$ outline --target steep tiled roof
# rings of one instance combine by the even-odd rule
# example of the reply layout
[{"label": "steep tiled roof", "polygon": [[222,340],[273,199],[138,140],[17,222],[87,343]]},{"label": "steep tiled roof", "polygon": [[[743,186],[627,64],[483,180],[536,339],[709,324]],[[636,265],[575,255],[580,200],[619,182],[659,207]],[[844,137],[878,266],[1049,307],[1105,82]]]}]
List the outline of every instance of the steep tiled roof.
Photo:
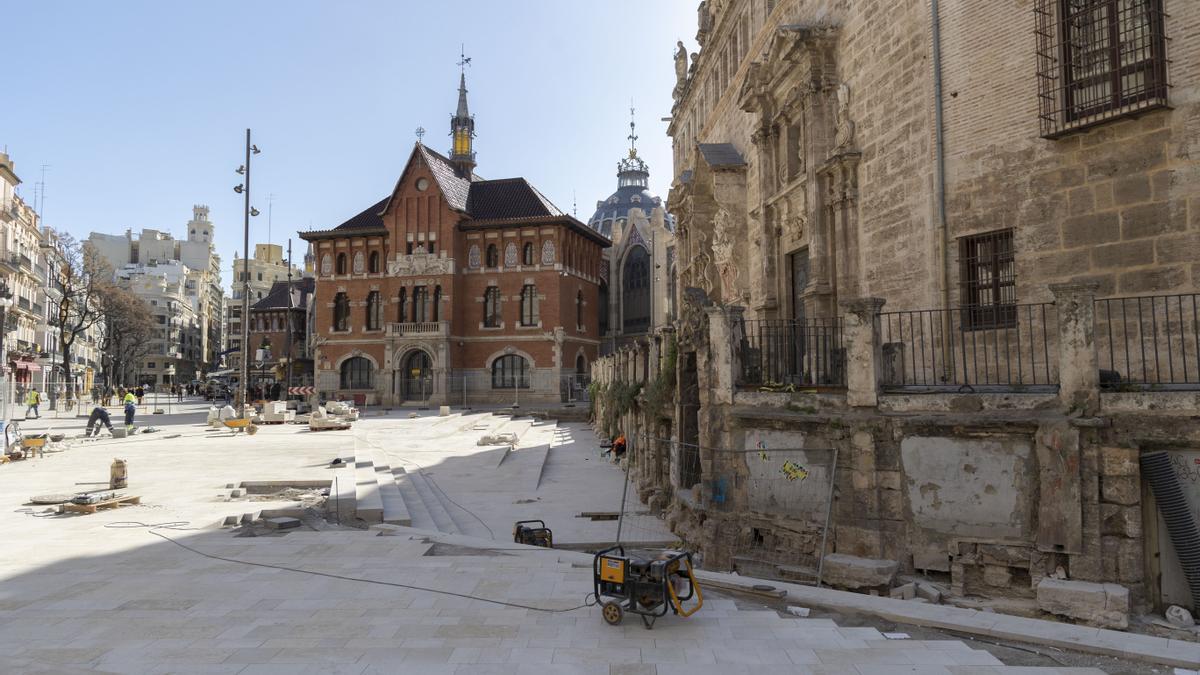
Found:
[{"label": "steep tiled roof", "polygon": [[380,215],[389,198],[384,198],[338,226],[334,229],[340,230],[374,228],[381,228],[385,227],[384,223]]},{"label": "steep tiled roof", "polygon": [[[289,307],[288,300],[288,281],[275,281],[268,294],[252,306],[251,310],[287,309]],[[304,277],[293,280],[293,290],[298,293],[294,307],[300,309],[306,308],[315,286],[315,279],[311,277]]]},{"label": "steep tiled roof", "polygon": [[458,175],[450,160],[422,144],[417,146],[451,208],[466,213],[472,181],[483,180],[473,174],[470,181]]},{"label": "steep tiled roof", "polygon": [[523,178],[506,179],[474,182],[470,184],[467,212],[474,220],[494,220],[532,218],[553,216],[560,217],[566,215]]}]

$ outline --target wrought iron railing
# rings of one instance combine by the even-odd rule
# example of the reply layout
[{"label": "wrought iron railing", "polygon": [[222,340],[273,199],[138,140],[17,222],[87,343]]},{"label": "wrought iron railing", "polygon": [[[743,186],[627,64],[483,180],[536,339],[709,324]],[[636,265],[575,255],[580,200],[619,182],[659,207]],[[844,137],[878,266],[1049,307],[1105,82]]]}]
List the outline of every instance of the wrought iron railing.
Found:
[{"label": "wrought iron railing", "polygon": [[750,386],[772,386],[845,387],[845,354],[842,342],[842,324],[839,318],[801,320],[747,320],[742,322],[743,335],[741,342],[741,374],[739,384]]},{"label": "wrought iron railing", "polygon": [[992,320],[980,321],[980,307],[889,312],[879,314],[884,389],[921,391],[989,389],[1011,391],[1053,390],[1058,385],[1057,340],[1057,315],[1052,302],[1020,305],[1004,305]]},{"label": "wrought iron railing", "polygon": [[1159,389],[1200,389],[1200,294],[1187,294],[1097,299],[1095,303],[1095,335],[1101,387],[1109,390],[1154,388]]}]

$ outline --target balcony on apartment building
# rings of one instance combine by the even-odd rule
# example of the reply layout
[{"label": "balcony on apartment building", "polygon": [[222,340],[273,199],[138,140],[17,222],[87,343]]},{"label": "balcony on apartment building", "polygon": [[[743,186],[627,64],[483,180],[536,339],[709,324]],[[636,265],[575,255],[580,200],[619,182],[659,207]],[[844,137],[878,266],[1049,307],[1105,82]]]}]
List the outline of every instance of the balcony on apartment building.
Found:
[{"label": "balcony on apartment building", "polygon": [[450,321],[431,321],[429,322],[417,322],[387,323],[387,333],[389,337],[422,337],[449,338]]}]

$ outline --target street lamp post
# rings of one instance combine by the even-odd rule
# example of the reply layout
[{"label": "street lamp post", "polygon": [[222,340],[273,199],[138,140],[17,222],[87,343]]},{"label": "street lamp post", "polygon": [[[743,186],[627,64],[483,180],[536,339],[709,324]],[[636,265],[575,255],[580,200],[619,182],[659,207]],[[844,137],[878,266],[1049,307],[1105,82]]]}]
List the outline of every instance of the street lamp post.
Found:
[{"label": "street lamp post", "polygon": [[234,187],[234,191],[244,196],[244,242],[242,280],[241,352],[239,392],[237,401],[242,417],[246,416],[247,393],[249,369],[249,246],[249,228],[250,216],[258,216],[258,211],[250,205],[250,193],[251,161],[252,155],[259,154],[260,150],[251,143],[251,130],[247,128],[245,140],[245,163],[236,170],[237,174],[245,176],[245,182]]}]

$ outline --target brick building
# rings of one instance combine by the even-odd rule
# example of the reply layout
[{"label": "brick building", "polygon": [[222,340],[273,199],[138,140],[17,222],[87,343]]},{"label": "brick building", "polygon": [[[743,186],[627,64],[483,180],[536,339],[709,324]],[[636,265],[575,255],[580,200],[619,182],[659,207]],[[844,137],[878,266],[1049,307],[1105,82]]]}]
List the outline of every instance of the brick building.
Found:
[{"label": "brick building", "polygon": [[312,385],[313,373],[308,339],[308,315],[315,284],[314,278],[305,276],[296,279],[273,282],[265,295],[251,306],[249,342],[252,359],[249,365],[249,381],[251,385],[269,388],[276,383],[287,386],[288,364],[291,364],[291,387]]},{"label": "brick building", "polygon": [[600,261],[607,239],[554,205],[523,178],[485,180],[474,173],[474,120],[468,111],[464,76],[460,82],[458,108],[450,123],[454,143],[448,158],[417,142],[392,192],[334,229],[300,233],[312,246],[317,269],[314,314],[316,386],[323,395],[352,397],[369,403],[560,400],[565,381],[588,370],[597,353]]}]

